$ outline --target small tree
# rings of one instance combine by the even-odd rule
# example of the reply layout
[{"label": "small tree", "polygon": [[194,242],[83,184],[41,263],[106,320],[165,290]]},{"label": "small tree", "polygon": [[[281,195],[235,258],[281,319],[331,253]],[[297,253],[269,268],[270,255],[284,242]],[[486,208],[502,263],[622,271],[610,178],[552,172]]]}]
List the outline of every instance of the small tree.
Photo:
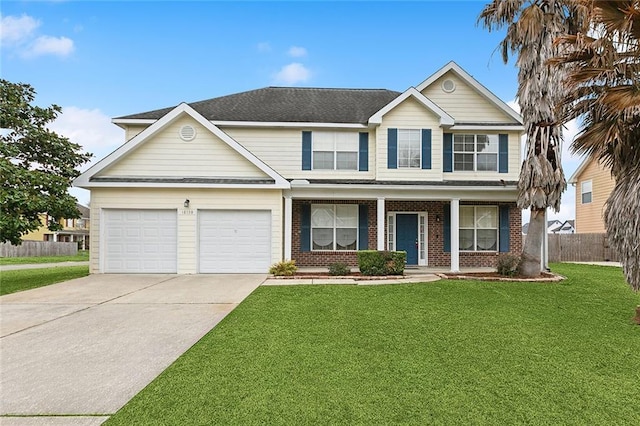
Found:
[{"label": "small tree", "polygon": [[35,98],[35,91],[29,84],[13,83],[0,78],[0,138],[2,142],[0,148],[0,178],[2,185],[0,192],[0,242],[21,243],[20,236],[37,229],[41,226],[40,214],[47,213],[47,227],[54,232],[62,227],[57,223],[63,218],[78,218],[79,214],[76,205],[77,200],[67,192],[73,179],[79,175],[78,167],[85,163],[91,158],[91,154],[82,152],[81,146],[73,143],[45,127],[55,119],[62,110],[57,104],[44,108],[31,105]]}]

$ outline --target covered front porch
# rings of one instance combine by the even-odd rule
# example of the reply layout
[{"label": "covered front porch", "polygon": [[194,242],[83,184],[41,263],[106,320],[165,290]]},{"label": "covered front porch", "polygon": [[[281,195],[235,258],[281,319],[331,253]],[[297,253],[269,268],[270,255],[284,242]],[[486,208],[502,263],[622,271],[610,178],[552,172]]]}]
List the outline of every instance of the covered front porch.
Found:
[{"label": "covered front porch", "polygon": [[[325,268],[333,263],[340,262],[356,267],[358,250],[394,250],[407,252],[407,268],[431,268],[435,271],[459,272],[468,268],[494,268],[499,254],[503,252],[519,251],[521,247],[521,214],[515,203],[515,192],[502,186],[479,188],[458,187],[451,185],[383,185],[359,184],[333,186],[313,184],[296,185],[292,184],[292,189],[284,193],[284,259],[294,259],[300,268]],[[475,229],[477,221],[483,228]],[[461,211],[464,221],[460,223]]]}]

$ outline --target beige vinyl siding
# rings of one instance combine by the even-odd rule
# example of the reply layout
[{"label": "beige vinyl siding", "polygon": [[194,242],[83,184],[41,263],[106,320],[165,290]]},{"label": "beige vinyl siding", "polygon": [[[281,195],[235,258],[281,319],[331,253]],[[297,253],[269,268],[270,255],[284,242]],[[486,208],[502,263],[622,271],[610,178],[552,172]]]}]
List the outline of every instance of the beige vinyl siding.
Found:
[{"label": "beige vinyl siding", "polygon": [[134,137],[136,136],[148,127],[150,125],[127,125],[125,128],[125,141],[129,141],[130,140]]},{"label": "beige vinyl siding", "polygon": [[[270,189],[255,190],[213,189],[201,189],[175,188],[170,189],[154,188],[94,188],[91,192],[91,214],[92,220],[90,244],[90,273],[101,273],[99,258],[101,247],[101,213],[104,208],[123,209],[176,209],[178,222],[178,274],[188,274],[197,273],[198,246],[197,223],[197,209],[236,210],[272,210],[271,239],[272,264],[282,259],[282,191]],[[183,205],[185,199],[190,199],[190,209],[185,209]]]},{"label": "beige vinyl siding", "polygon": [[[198,177],[266,178],[267,175],[212,133],[188,116],[184,116],[171,123],[144,142],[134,151],[129,153],[113,165],[102,172],[99,176],[156,176],[179,177],[185,176]],[[191,141],[185,141],[180,138],[178,133],[181,127],[187,123],[196,129],[197,134],[195,139]]]},{"label": "beige vinyl siding", "polygon": [[[606,232],[603,216],[605,204],[615,184],[615,180],[611,177],[609,169],[606,169],[595,160],[591,159],[586,167],[578,177],[577,184],[575,188],[576,198],[576,233],[602,233]],[[592,180],[592,199],[591,203],[582,204],[582,183],[589,180]]]},{"label": "beige vinyl siding", "polygon": [[[449,71],[422,91],[421,93],[432,101],[454,118],[456,122],[470,122],[475,123],[482,122],[505,123],[512,123],[516,121],[500,109],[457,76],[454,72]],[[453,80],[456,86],[455,90],[449,94],[442,89],[442,82],[448,79]]]},{"label": "beige vinyl siding", "polygon": [[486,171],[478,172],[465,171],[459,172],[444,173],[444,180],[468,180],[472,181],[483,180],[495,180],[500,179],[508,181],[518,181],[521,164],[521,138],[520,133],[516,132],[509,133],[504,131],[489,131],[483,130],[471,131],[463,131],[451,132],[454,134],[493,134],[508,133],[508,173],[490,172]]},{"label": "beige vinyl siding", "polygon": [[[377,150],[377,180],[442,180],[442,130],[439,123],[439,117],[413,98],[408,98],[383,116],[382,124],[377,128],[376,144]],[[389,128],[408,129],[432,129],[432,169],[428,170],[417,168],[406,168],[388,169],[387,155],[388,151],[387,141]]]},{"label": "beige vinyl siding", "polygon": [[375,135],[371,131],[369,135],[369,157],[368,171],[364,172],[353,170],[302,170],[302,131],[329,131],[358,133],[365,130],[336,129],[326,128],[318,129],[306,128],[290,129],[248,128],[222,127],[221,129],[285,178],[290,179],[373,179],[375,175]]}]

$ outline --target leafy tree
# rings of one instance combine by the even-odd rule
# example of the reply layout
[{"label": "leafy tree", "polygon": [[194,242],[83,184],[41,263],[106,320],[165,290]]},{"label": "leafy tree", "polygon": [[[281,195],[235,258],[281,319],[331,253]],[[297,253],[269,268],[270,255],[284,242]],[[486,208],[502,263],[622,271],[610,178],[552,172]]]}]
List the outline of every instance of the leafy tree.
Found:
[{"label": "leafy tree", "polygon": [[558,40],[559,44],[569,46],[568,51],[551,62],[561,67],[572,66],[567,81],[567,96],[562,106],[565,110],[564,120],[581,118],[582,125],[580,133],[571,146],[573,152],[594,156],[610,169],[616,183],[607,201],[604,213],[604,221],[610,243],[620,256],[627,281],[634,290],[640,292],[640,1],[614,1],[578,0],[579,4],[587,10],[589,26],[575,35],[565,35]]},{"label": "leafy tree", "polygon": [[562,84],[565,74],[562,68],[554,69],[546,62],[560,52],[553,41],[560,35],[571,33],[580,22],[580,14],[571,1],[548,0],[494,0],[486,4],[479,17],[479,21],[490,31],[506,28],[506,35],[500,44],[503,60],[507,64],[510,55],[517,55],[518,79],[517,98],[524,121],[526,136],[525,158],[521,168],[518,185],[519,193],[517,203],[521,209],[531,209],[528,232],[523,249],[520,273],[525,276],[538,276],[541,271],[541,252],[543,236],[546,231],[545,212],[548,207],[559,210],[562,194],[566,188],[566,181],[561,163],[562,125],[556,113],[556,106],[564,96]]},{"label": "leafy tree", "polygon": [[48,129],[47,124],[55,120],[62,109],[56,105],[45,108],[31,105],[35,98],[35,91],[29,84],[13,83],[0,78],[0,136],[1,140],[0,153],[0,178],[2,185],[0,192],[0,241],[21,244],[20,236],[37,229],[42,225],[39,216],[43,213],[48,214],[47,227],[53,231],[60,229],[59,220],[63,218],[78,218],[79,214],[76,205],[77,200],[67,192],[73,179],[79,175],[78,167],[85,163],[91,158],[91,154],[83,153],[80,145],[76,144]]}]

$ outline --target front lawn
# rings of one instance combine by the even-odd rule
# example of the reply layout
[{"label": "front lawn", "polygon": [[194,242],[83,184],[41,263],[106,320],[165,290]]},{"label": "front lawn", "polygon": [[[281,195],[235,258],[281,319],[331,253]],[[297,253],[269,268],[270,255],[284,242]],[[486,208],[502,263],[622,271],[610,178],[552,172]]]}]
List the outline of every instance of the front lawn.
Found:
[{"label": "front lawn", "polygon": [[0,265],[32,264],[43,263],[55,263],[73,261],[89,261],[89,253],[88,249],[83,251],[78,251],[78,254],[73,256],[51,256],[29,257],[6,257],[0,258]]},{"label": "front lawn", "polygon": [[640,425],[640,328],[630,321],[640,297],[626,286],[620,268],[555,264],[553,270],[570,278],[560,283],[513,283],[465,281],[441,281],[425,284],[358,286],[305,286],[261,287],[106,423],[110,425],[294,424],[361,425],[394,424],[543,424]]},{"label": "front lawn", "polygon": [[16,292],[44,286],[86,276],[90,273],[88,266],[72,266],[70,267],[60,267],[4,271],[0,272],[0,295],[8,294]]}]

